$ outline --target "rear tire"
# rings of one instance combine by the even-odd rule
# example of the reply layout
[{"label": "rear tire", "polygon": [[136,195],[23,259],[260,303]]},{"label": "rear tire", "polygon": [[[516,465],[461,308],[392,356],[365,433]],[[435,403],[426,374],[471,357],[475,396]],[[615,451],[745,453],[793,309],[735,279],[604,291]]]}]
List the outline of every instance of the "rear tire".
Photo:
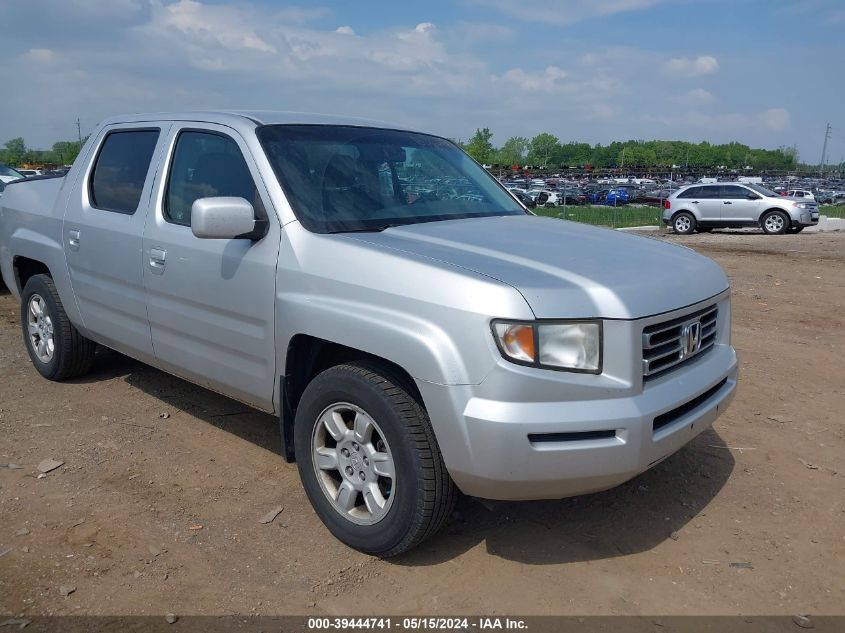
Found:
[{"label": "rear tire", "polygon": [[761,227],[764,233],[771,235],[778,235],[786,233],[790,225],[790,219],[784,212],[776,210],[766,213],[761,219]]},{"label": "rear tire", "polygon": [[696,228],[696,219],[690,212],[679,212],[672,218],[672,225],[673,229],[676,234],[686,235],[694,232]]},{"label": "rear tire", "polygon": [[382,557],[396,556],[414,547],[437,531],[451,513],[458,492],[446,469],[426,411],[405,386],[403,380],[387,367],[371,362],[358,362],[333,367],[316,376],[305,390],[297,408],[294,433],[298,469],[306,493],[315,511],[332,534],[347,545],[365,553]]},{"label": "rear tire", "polygon": [[21,307],[21,323],[24,342],[35,369],[47,380],[60,381],[79,376],[89,371],[93,363],[96,347],[95,343],[82,336],[69,320],[51,277],[43,273],[30,278],[23,289]]}]

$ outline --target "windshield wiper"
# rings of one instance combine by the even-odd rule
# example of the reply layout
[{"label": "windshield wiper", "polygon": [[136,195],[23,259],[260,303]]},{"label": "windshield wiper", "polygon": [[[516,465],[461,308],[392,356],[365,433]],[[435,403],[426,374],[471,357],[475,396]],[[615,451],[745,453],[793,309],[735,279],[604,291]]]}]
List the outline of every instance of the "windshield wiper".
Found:
[{"label": "windshield wiper", "polygon": [[333,230],[328,232],[330,234],[355,233],[364,232],[381,232],[389,228],[400,226],[404,226],[403,224],[395,223],[390,223],[371,227],[360,227],[354,228]]}]

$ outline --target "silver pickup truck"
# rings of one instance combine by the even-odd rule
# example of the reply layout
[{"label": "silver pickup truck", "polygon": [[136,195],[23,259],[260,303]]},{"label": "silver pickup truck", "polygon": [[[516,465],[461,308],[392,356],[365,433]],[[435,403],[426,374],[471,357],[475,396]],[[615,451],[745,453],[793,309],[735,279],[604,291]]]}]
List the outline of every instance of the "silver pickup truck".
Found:
[{"label": "silver pickup truck", "polygon": [[686,248],[610,230],[532,215],[454,143],[435,136],[361,120],[272,112],[220,112],[138,115],[109,119],[90,138],[65,178],[10,184],[0,202],[0,271],[20,301],[23,338],[35,368],[47,379],[61,381],[89,370],[99,344],[279,416],[284,458],[296,462],[305,490],[317,514],[336,537],[361,551],[382,556],[398,555],[434,533],[449,515],[458,492],[496,500],[553,499],[611,488],[658,464],[712,424],[735,394],[738,361],[730,342],[730,285],[718,265]]}]

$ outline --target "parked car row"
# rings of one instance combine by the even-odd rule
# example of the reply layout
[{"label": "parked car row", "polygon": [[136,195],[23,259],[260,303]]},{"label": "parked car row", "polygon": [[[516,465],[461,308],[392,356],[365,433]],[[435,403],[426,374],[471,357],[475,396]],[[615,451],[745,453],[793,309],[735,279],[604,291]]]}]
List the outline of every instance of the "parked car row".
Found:
[{"label": "parked car row", "polygon": [[[64,177],[69,170],[69,167],[64,167],[52,170],[30,169],[23,169],[13,168],[7,165],[0,164],[0,182],[4,185],[19,180],[38,178],[49,178]],[[5,188],[5,186],[0,189],[0,195]]]}]

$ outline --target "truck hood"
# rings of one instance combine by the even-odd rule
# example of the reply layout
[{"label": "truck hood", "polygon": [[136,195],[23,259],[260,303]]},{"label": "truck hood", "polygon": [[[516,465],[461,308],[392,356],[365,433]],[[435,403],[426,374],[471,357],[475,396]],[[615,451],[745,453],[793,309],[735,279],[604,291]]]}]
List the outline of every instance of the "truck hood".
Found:
[{"label": "truck hood", "polygon": [[476,272],[513,286],[523,295],[537,318],[589,318],[634,319],[669,311],[707,299],[727,289],[729,285],[725,274],[715,262],[687,248],[622,232],[562,220],[525,215],[444,221],[389,228],[379,233],[361,233],[347,236],[380,248],[390,248],[433,259]]}]

